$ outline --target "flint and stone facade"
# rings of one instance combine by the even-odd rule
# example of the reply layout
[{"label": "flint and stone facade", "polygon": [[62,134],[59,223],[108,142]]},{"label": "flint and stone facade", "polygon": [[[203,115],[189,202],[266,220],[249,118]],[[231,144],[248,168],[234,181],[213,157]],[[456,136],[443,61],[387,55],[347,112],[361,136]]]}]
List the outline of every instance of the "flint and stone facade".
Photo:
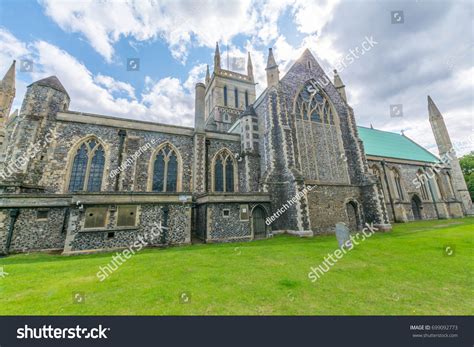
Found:
[{"label": "flint and stone facade", "polygon": [[[381,230],[391,230],[391,222],[418,219],[461,217],[472,207],[463,200],[465,187],[449,163],[443,165],[443,178],[452,177],[450,181],[432,179],[430,196],[420,195],[419,188],[410,183],[422,167],[427,170],[429,163],[366,155],[353,112],[346,100],[344,86],[337,73],[332,84],[308,49],[282,78],[270,49],[267,67],[267,88],[257,99],[250,54],[247,63],[247,74],[221,69],[219,49],[216,45],[213,74],[207,72],[205,83],[196,84],[195,126],[191,128],[78,112],[69,110],[70,98],[60,81],[54,76],[35,82],[28,87],[20,112],[8,117],[14,95],[14,68],[9,70],[2,83],[1,98],[3,144],[0,165],[0,254],[41,250],[53,250],[71,254],[128,247],[138,239],[143,239],[149,247],[207,242],[248,241],[280,232],[306,236],[333,232],[337,222],[345,222],[354,230],[372,222]],[[394,190],[390,178],[382,180],[380,172],[396,167],[400,174],[405,195],[401,198],[390,193]],[[420,197],[415,207],[412,200],[415,195]]]}]

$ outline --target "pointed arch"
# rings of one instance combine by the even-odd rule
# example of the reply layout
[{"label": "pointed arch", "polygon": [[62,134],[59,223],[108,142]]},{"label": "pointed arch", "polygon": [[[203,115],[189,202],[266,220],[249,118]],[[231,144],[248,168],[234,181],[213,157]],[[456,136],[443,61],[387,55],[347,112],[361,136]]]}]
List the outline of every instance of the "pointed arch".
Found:
[{"label": "pointed arch", "polygon": [[403,201],[405,196],[401,179],[401,176],[399,170],[395,168],[391,168],[391,172],[394,186],[397,193],[397,195],[400,201]]},{"label": "pointed arch", "polygon": [[103,141],[94,135],[89,135],[77,141],[68,154],[66,176],[64,191],[69,192],[85,191],[90,192],[100,192],[105,185],[106,176],[105,173],[108,161],[108,148]]},{"label": "pointed arch", "polygon": [[181,155],[178,149],[169,141],[165,141],[158,146],[151,154],[148,169],[147,191],[164,192],[182,192],[182,179],[183,163]]},{"label": "pointed arch", "polygon": [[418,180],[420,183],[421,200],[428,201],[429,199],[429,195],[427,186],[427,182],[426,175],[424,170],[420,168],[417,172]]},{"label": "pointed arch", "polygon": [[227,148],[223,148],[216,153],[213,158],[211,164],[211,190],[214,192],[238,192],[238,171],[237,162],[232,152]]}]

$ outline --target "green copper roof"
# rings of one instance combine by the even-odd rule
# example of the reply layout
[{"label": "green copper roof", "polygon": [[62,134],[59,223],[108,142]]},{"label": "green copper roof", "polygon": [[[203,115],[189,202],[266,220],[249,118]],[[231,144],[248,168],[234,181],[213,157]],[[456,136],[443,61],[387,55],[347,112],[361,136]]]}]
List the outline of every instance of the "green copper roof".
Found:
[{"label": "green copper roof", "polygon": [[417,161],[428,162],[438,162],[439,159],[421,146],[405,136],[394,133],[358,126],[359,137],[363,142],[366,154],[365,155]]}]

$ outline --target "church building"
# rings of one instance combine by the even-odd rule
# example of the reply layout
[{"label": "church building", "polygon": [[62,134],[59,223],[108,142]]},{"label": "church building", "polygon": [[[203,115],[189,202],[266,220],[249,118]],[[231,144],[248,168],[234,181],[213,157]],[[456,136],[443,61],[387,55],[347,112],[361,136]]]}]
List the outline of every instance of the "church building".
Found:
[{"label": "church building", "polygon": [[[335,70],[332,82],[308,49],[282,77],[271,48],[268,53],[266,89],[257,96],[250,53],[247,59],[247,74],[222,68],[220,50],[217,44],[212,75],[208,67],[205,80],[195,86],[195,122],[192,128],[69,110],[70,96],[56,76],[46,77],[28,86],[20,111],[10,114],[15,92],[15,61],[8,70],[0,85],[0,254],[35,251],[59,251],[63,254],[76,254],[129,247],[139,238],[145,239],[149,247],[198,243],[245,241],[263,238],[283,232],[301,236],[311,236],[334,232],[336,223],[343,222],[353,231],[361,229],[365,223],[373,223],[379,230],[388,231],[393,223],[422,219],[458,218],[472,212],[472,203],[442,116],[432,99],[428,97],[429,118],[439,150],[439,158],[404,135],[358,126],[352,109],[347,101],[344,83]],[[160,235],[151,237],[149,232],[158,226]]]}]

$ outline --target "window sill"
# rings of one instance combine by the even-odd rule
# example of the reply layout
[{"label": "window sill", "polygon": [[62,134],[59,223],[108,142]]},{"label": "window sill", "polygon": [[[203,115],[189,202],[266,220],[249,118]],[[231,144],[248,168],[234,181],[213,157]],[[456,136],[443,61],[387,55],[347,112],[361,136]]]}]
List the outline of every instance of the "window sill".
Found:
[{"label": "window sill", "polygon": [[138,226],[125,227],[124,225],[124,227],[106,228],[91,228],[83,229],[79,230],[79,233],[100,232],[108,232],[127,231],[136,231],[139,229]]}]

